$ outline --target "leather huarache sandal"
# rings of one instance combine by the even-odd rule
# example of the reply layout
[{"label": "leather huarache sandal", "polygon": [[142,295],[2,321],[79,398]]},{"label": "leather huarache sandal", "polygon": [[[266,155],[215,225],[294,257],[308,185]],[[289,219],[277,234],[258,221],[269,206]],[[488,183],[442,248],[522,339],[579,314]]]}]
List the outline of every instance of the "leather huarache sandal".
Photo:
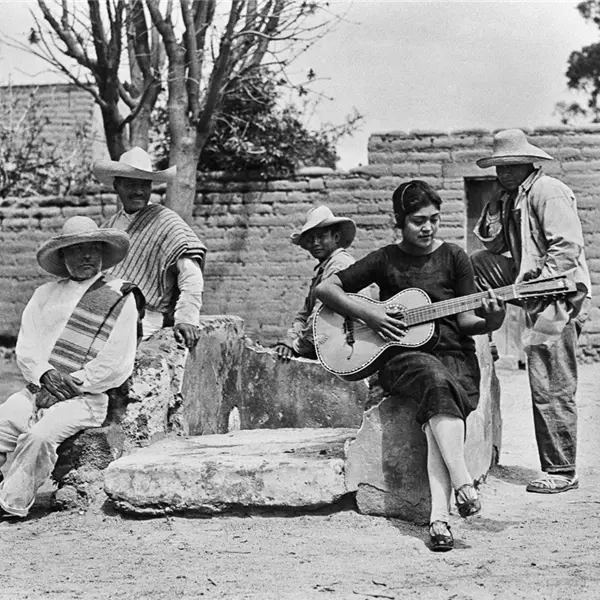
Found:
[{"label": "leather huarache sandal", "polygon": [[570,477],[556,473],[545,473],[542,477],[529,483],[526,488],[526,491],[535,493],[550,494],[565,492],[572,489],[577,489],[579,486],[579,482],[577,476]]},{"label": "leather huarache sandal", "polygon": [[447,522],[437,520],[431,523],[430,526],[430,542],[432,551],[441,552],[452,550],[454,546],[454,539]]},{"label": "leather huarache sandal", "polygon": [[469,483],[461,486],[455,492],[456,505],[460,516],[464,518],[477,514],[481,511],[481,503],[478,497],[477,492],[473,483]]}]

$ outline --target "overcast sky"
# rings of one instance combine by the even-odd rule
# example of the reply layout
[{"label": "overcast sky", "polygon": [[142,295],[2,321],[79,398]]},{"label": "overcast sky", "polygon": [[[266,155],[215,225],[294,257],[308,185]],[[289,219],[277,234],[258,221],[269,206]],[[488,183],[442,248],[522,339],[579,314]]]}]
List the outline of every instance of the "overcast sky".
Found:
[{"label": "overcast sky", "polygon": [[[555,102],[567,98],[565,73],[569,52],[600,39],[600,32],[584,22],[576,9],[577,1],[531,2],[485,1],[473,2],[421,2],[356,0],[352,2],[334,2],[335,11],[347,10],[346,20],[295,64],[294,69],[301,73],[311,68],[324,80],[319,84],[325,94],[334,99],[321,101],[315,120],[339,122],[355,108],[366,117],[361,131],[340,145],[341,168],[349,168],[366,161],[366,146],[369,133],[377,131],[432,129],[527,127],[559,122],[553,113]],[[0,73],[3,83],[10,77],[13,83],[47,82],[46,67],[33,64],[29,58],[3,47],[0,51]],[[23,37],[29,29],[28,8],[36,6],[28,0],[0,0],[0,31]]]}]

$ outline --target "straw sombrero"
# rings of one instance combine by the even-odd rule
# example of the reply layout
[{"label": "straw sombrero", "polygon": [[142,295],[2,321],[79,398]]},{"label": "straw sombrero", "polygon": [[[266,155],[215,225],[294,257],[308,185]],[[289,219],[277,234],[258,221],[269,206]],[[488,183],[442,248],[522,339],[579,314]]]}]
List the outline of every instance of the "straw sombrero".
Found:
[{"label": "straw sombrero", "polygon": [[38,249],[36,257],[39,265],[46,271],[61,278],[70,276],[59,251],[66,247],[85,242],[103,242],[102,270],[108,269],[121,261],[128,252],[130,243],[128,234],[117,229],[105,228],[99,228],[93,220],[87,217],[75,216],[70,218],[64,223],[61,234],[55,236],[46,242]]},{"label": "straw sombrero", "polygon": [[302,243],[302,238],[304,234],[313,229],[335,225],[339,225],[340,235],[340,245],[345,248],[349,247],[354,239],[356,232],[356,227],[355,223],[352,219],[343,217],[335,217],[331,210],[326,206],[322,205],[312,209],[307,213],[306,222],[300,231],[292,234],[291,239],[292,243],[304,247]]},{"label": "straw sombrero", "polygon": [[150,155],[140,147],[135,147],[132,149],[122,154],[119,161],[104,160],[94,162],[92,166],[93,173],[98,180],[105,185],[112,186],[115,177],[120,177],[149,180],[156,182],[170,183],[174,180],[176,173],[176,166],[170,167],[164,170],[152,171],[152,161]]},{"label": "straw sombrero", "polygon": [[509,129],[498,132],[493,139],[493,151],[491,156],[477,160],[476,163],[480,168],[486,168],[494,166],[525,164],[537,162],[544,160],[554,160],[551,156],[541,149],[529,143],[523,131],[519,129]]}]

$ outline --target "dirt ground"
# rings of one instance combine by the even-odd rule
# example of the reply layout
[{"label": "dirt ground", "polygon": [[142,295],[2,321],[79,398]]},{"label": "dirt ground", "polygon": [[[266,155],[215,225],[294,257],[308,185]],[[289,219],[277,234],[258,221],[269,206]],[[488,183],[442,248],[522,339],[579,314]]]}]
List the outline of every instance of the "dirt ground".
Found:
[{"label": "dirt ground", "polygon": [[[348,505],[308,514],[257,513],[208,518],[158,518],[143,520],[126,518],[106,508],[80,513],[49,513],[45,496],[28,519],[19,523],[0,522],[0,600],[161,599],[360,600],[373,598],[451,600],[600,598],[600,469],[596,461],[600,453],[600,364],[582,365],[579,396],[580,422],[579,490],[551,496],[527,494],[523,485],[538,472],[526,372],[500,369],[504,430],[501,464],[490,474],[481,489],[484,506],[483,513],[466,521],[455,516],[452,525],[456,540],[455,551],[438,555],[427,549],[427,529],[396,520],[359,515]],[[12,369],[5,368],[0,392],[18,384]]]}]

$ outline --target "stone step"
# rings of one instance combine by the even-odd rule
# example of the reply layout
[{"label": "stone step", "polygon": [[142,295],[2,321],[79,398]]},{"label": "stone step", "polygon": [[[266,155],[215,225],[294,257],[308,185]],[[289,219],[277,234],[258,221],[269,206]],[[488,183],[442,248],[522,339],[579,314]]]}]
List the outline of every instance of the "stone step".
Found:
[{"label": "stone step", "polygon": [[222,434],[164,439],[110,464],[105,473],[105,490],[119,510],[137,514],[165,514],[175,512],[217,513],[236,507],[283,507],[296,509],[317,508],[335,502],[347,493],[344,472],[345,446],[356,436],[356,430],[349,428],[243,430]]}]

